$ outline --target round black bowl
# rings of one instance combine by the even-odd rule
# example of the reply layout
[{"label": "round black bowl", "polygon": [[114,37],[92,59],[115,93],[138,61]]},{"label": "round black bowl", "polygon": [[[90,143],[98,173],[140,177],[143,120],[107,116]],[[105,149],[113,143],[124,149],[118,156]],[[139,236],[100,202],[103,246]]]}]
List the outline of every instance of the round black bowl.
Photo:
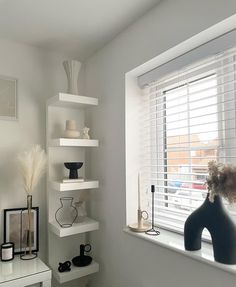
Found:
[{"label": "round black bowl", "polygon": [[72,264],[73,262],[74,266],[78,267],[82,267],[90,265],[92,261],[92,257],[88,256],[84,256],[86,255],[82,256],[77,256],[72,259]]}]

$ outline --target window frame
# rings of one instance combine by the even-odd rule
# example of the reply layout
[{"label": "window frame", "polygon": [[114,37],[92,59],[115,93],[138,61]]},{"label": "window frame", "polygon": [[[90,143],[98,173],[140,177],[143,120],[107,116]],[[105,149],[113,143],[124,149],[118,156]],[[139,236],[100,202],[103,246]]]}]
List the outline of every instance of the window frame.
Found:
[{"label": "window frame", "polygon": [[[196,49],[205,45],[212,41],[218,40],[219,38],[236,30],[236,14],[230,17],[190,38],[168,50],[162,53],[145,63],[125,73],[125,159],[126,163],[125,168],[126,203],[126,226],[137,221],[137,201],[138,197],[137,192],[137,174],[140,169],[139,148],[139,134],[137,131],[139,130],[140,100],[139,95],[142,95],[142,90],[137,83],[137,79],[142,75],[160,66],[160,67]],[[142,190],[143,196],[150,191]],[[142,209],[146,208],[145,202],[142,202]],[[229,41],[225,44],[224,46],[228,45]]]}]

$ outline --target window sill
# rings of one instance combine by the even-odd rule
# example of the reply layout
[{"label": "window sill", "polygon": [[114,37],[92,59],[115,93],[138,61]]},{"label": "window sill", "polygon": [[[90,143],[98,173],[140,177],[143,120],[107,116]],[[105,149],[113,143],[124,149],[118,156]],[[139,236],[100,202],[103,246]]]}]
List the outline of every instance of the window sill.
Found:
[{"label": "window sill", "polygon": [[143,233],[137,233],[133,232],[127,227],[123,230],[128,234],[137,237],[161,246],[182,254],[183,255],[189,257],[193,259],[210,265],[230,273],[236,274],[236,265],[228,265],[219,263],[214,261],[213,252],[211,244],[206,243],[202,243],[202,249],[198,251],[186,251],[184,247],[184,243],[183,236],[172,232],[161,229],[161,234],[158,236],[150,236]]}]

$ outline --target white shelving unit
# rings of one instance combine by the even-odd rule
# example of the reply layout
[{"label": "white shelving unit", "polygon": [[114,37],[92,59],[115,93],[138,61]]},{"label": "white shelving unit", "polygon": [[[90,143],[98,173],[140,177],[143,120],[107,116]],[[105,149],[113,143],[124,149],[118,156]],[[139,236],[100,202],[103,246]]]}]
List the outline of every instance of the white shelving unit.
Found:
[{"label": "white shelving unit", "polygon": [[63,192],[64,191],[71,191],[89,189],[97,189],[99,186],[99,182],[95,180],[87,180],[83,182],[73,183],[65,183],[57,181],[50,182],[50,184],[51,188],[57,191]]},{"label": "white shelving unit", "polygon": [[[70,228],[63,228],[55,221],[55,212],[60,206],[60,197],[67,196],[73,194],[74,201],[78,201],[81,196],[86,196],[90,190],[98,189],[99,185],[99,180],[86,180],[82,182],[72,183],[63,183],[61,179],[68,175],[68,171],[64,168],[63,163],[69,161],[80,161],[85,162],[79,172],[79,176],[86,178],[87,172],[86,168],[87,164],[86,159],[87,159],[85,150],[89,147],[98,147],[100,142],[96,139],[70,139],[61,137],[65,126],[66,119],[72,119],[76,120],[78,129],[81,130],[85,125],[84,121],[85,117],[85,110],[90,107],[97,106],[99,101],[95,98],[63,93],[59,94],[49,99],[47,103],[47,138],[48,160],[48,178],[47,193],[48,205],[49,255],[49,264],[53,271],[53,276],[60,284],[80,278],[99,271],[99,265],[94,260],[90,266],[82,267],[76,267],[72,266],[72,271],[60,274],[57,270],[59,262],[70,260],[79,253],[79,245],[88,242],[88,233],[99,229],[99,222],[88,217],[82,223],[74,223]],[[78,286],[79,281],[75,283],[65,284],[65,286]]]},{"label": "white shelving unit", "polygon": [[99,228],[99,223],[96,221],[92,219],[87,217],[84,222],[79,223],[75,223],[71,226],[73,227],[64,228],[60,227],[56,221],[50,222],[49,225],[50,231],[54,233],[59,237],[62,237],[74,235],[78,234],[92,231],[100,229]]},{"label": "white shelving unit", "polygon": [[59,94],[49,99],[47,103],[49,107],[50,106],[66,107],[73,108],[83,108],[87,106],[97,106],[98,104],[98,99],[96,98],[70,94],[66,93],[59,93]]},{"label": "white shelving unit", "polygon": [[98,147],[99,145],[99,144],[98,140],[77,139],[59,138],[57,139],[55,139],[51,140],[49,146],[54,147],[90,147]]},{"label": "white shelving unit", "polygon": [[95,273],[99,271],[99,265],[97,262],[93,261],[92,262],[89,266],[83,267],[72,267],[70,272],[60,273],[56,270],[53,270],[53,275],[57,280],[60,284],[79,278]]}]

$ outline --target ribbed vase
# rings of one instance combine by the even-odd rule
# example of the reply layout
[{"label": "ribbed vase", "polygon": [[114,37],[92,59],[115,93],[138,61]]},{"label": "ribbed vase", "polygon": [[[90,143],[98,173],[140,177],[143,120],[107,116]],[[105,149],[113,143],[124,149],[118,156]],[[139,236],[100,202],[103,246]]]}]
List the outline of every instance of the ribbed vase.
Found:
[{"label": "ribbed vase", "polygon": [[63,65],[67,76],[68,82],[68,89],[67,91],[68,93],[77,95],[79,94],[78,89],[78,79],[81,66],[81,64],[79,61],[73,60],[67,60],[63,62]]}]

